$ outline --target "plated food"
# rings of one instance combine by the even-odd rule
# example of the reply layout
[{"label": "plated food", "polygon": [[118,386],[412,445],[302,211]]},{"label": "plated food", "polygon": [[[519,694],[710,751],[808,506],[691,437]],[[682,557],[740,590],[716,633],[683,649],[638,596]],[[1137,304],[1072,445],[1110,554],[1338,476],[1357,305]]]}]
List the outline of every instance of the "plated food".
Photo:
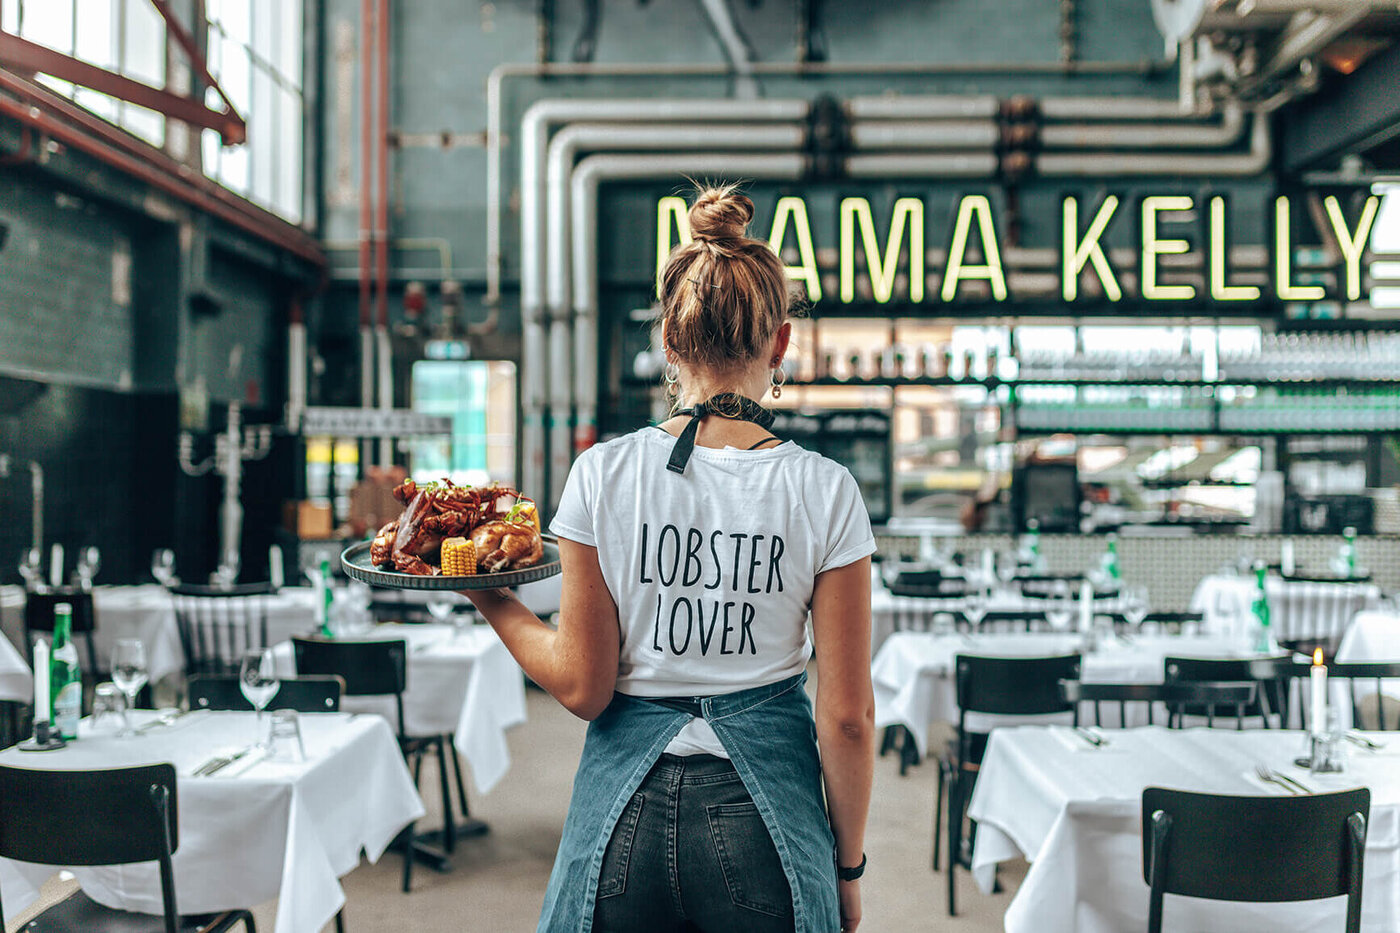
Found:
[{"label": "plated food", "polygon": [[375,568],[422,576],[509,572],[534,566],[545,556],[535,503],[512,488],[496,485],[477,487],[456,485],[449,480],[419,485],[411,478],[394,489],[394,497],[405,506],[400,517],[385,524],[375,536],[369,550],[370,562]]}]

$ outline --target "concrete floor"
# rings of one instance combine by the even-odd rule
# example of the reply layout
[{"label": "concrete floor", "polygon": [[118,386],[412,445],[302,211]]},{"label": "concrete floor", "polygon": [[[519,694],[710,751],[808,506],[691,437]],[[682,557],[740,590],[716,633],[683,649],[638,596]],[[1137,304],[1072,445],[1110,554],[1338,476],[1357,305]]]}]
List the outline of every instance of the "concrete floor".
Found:
[{"label": "concrete floor", "polygon": [[[411,894],[400,892],[401,859],[389,853],[376,865],[365,864],[343,879],[347,895],[346,926],[349,933],[443,933],[475,930],[493,933],[532,933],[551,867],[583,739],[585,726],[540,690],[528,691],[528,722],[509,734],[512,768],[505,781],[488,795],[471,794],[472,813],[491,824],[489,834],[460,842],[451,871],[441,875],[418,865]],[[894,754],[877,760],[874,794],[867,838],[869,867],[863,883],[864,919],[860,930],[875,933],[938,930],[990,933],[1001,929],[1003,912],[1025,869],[1024,863],[1005,865],[1001,877],[1006,893],[982,896],[965,871],[958,872],[960,917],[946,917],[945,874],[930,871],[930,837],[936,774],[928,763],[900,778]],[[422,787],[429,814],[419,826],[440,826],[436,777],[430,761],[425,763]],[[254,911],[261,932],[273,933],[273,904]],[[66,892],[66,885],[51,882],[45,894],[56,897]]]}]

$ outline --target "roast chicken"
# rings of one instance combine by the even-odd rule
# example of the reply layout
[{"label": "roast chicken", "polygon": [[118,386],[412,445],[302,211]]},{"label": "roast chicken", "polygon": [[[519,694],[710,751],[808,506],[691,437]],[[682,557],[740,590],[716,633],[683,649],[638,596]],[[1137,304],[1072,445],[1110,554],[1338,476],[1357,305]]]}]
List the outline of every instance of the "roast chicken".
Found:
[{"label": "roast chicken", "polygon": [[484,554],[490,559],[477,561],[479,568],[486,573],[529,566],[542,558],[542,543],[535,524],[503,521],[503,516],[521,497],[515,489],[497,485],[481,487],[459,486],[447,480],[419,486],[410,478],[394,490],[394,497],[405,506],[402,515],[380,528],[371,544],[371,562],[378,567],[392,567],[400,572],[424,575],[440,574],[440,552],[442,541],[448,537],[471,535],[475,541],[478,528],[503,526],[507,529],[495,533],[487,549],[485,539],[477,544],[478,555]]}]

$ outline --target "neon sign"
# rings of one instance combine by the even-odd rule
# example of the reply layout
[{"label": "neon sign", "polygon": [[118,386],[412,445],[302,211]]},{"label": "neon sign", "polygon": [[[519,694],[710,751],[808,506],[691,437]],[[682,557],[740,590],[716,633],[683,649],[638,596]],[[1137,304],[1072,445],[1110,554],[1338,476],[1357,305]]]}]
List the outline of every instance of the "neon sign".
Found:
[{"label": "neon sign", "polygon": [[[1269,287],[1240,282],[1231,265],[1228,238],[1230,205],[1223,195],[1164,194],[1140,197],[1134,207],[1125,207],[1119,197],[1110,193],[1094,206],[1070,194],[1060,199],[1059,296],[1067,305],[1090,300],[1117,303],[1131,297],[1150,303],[1212,303],[1238,306],[1270,297],[1289,302],[1311,302],[1329,299],[1356,301],[1362,297],[1362,261],[1374,227],[1380,199],[1368,196],[1356,220],[1349,222],[1337,197],[1323,198],[1326,229],[1341,256],[1335,291],[1301,276],[1293,267],[1293,202],[1286,194],[1274,197],[1267,240]],[[968,298],[965,282],[985,282],[979,292],[998,304],[1013,300],[995,213],[987,195],[969,194],[957,199],[946,241],[948,245],[941,269],[930,269],[926,201],[913,196],[894,199],[884,242],[877,232],[874,209],[865,197],[845,197],[837,204],[837,302],[858,302],[858,281],[863,278],[873,302],[954,303]],[[796,263],[784,267],[789,277],[805,284],[810,301],[822,301],[824,291],[807,200],[785,195],[775,205],[768,240],[778,255],[795,255]],[[657,203],[657,274],[661,271],[675,239],[690,242],[686,202],[680,197],[662,197]],[[1132,224],[1135,216],[1134,265],[1115,262],[1103,239],[1113,226]],[[898,289],[897,274],[904,273],[905,287]],[[1093,279],[1098,287],[1085,290],[1084,281]],[[1185,278],[1181,267],[1195,261]]]}]

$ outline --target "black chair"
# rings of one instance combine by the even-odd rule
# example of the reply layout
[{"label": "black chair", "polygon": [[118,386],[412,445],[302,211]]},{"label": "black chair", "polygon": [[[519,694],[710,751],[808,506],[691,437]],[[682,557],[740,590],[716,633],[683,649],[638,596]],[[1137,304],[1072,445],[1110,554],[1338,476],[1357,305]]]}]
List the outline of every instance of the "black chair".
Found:
[{"label": "black chair", "polygon": [[[1208,659],[1175,657],[1169,656],[1164,659],[1164,684],[1193,681],[1222,682],[1239,682],[1254,681],[1260,683],[1260,690],[1254,702],[1244,708],[1244,718],[1260,718],[1264,728],[1272,728],[1271,713],[1280,716],[1279,728],[1286,726],[1287,688],[1278,680],[1257,681],[1252,666],[1260,660],[1290,660],[1286,656],[1264,659]],[[1203,706],[1186,705],[1178,711],[1178,715],[1206,716],[1210,712]]]},{"label": "black chair", "polygon": [[[1353,724],[1358,728],[1374,728],[1381,731],[1391,731],[1400,730],[1400,703],[1396,703],[1396,714],[1393,724],[1387,715],[1387,705],[1385,701],[1384,684],[1385,679],[1400,679],[1400,661],[1368,662],[1334,663],[1328,666],[1329,677],[1346,679],[1348,683],[1353,715]],[[1373,727],[1357,691],[1357,681],[1373,682],[1376,701],[1376,720]],[[1310,668],[1305,663],[1301,668]]]},{"label": "black chair", "polygon": [[[308,675],[295,678],[282,679],[277,692],[267,706],[269,710],[288,709],[306,713],[331,712],[339,711],[344,687],[344,679],[334,675]],[[202,675],[191,678],[188,683],[189,708],[196,709],[249,711],[255,709],[242,694],[237,676],[215,675]]]},{"label": "black chair", "polygon": [[1078,680],[1082,659],[1078,654],[1039,658],[1007,658],[958,655],[955,659],[956,694],[959,711],[955,752],[940,771],[940,796],[936,806],[934,836],[937,840],[943,778],[947,774],[948,817],[947,828],[948,856],[947,888],[949,916],[955,916],[955,872],[959,865],[971,868],[971,852],[965,850],[963,832],[964,812],[986,747],[987,733],[972,733],[967,726],[968,713],[1013,716],[1024,716],[1073,712],[1074,706],[1063,698],[1059,684],[1062,679]]},{"label": "black chair", "polygon": [[1161,933],[1164,893],[1212,900],[1261,903],[1300,901],[1347,895],[1346,933],[1359,932],[1365,842],[1371,795],[1365,788],[1334,793],[1280,797],[1219,796],[1149,786],[1142,795],[1143,877],[1150,887],[1148,932]]},{"label": "black chair", "polygon": [[68,603],[72,608],[72,634],[76,642],[80,635],[84,643],[87,665],[86,674],[94,682],[106,675],[99,669],[94,641],[96,622],[92,593],[75,588],[57,588],[40,593],[26,592],[24,612],[26,658],[32,669],[34,632],[52,633],[54,629],[54,610],[59,603]]},{"label": "black chair", "polygon": [[1062,694],[1067,702],[1074,702],[1074,726],[1080,725],[1080,703],[1094,703],[1094,726],[1103,727],[1102,703],[1118,704],[1118,728],[1127,728],[1129,703],[1143,703],[1147,725],[1154,725],[1155,707],[1159,702],[1167,708],[1169,726],[1181,724],[1181,710],[1187,707],[1205,708],[1209,726],[1213,726],[1215,717],[1220,709],[1234,710],[1236,721],[1241,721],[1246,707],[1256,699],[1258,686],[1254,683],[1181,682],[1172,684],[1115,683],[1086,683],[1079,681],[1065,680],[1060,683]]},{"label": "black chair", "polygon": [[[413,766],[415,784],[420,780],[423,755],[431,750],[437,757],[443,812],[443,849],[449,854],[456,850],[457,825],[453,810],[449,763],[456,773],[458,801],[464,818],[469,816],[460,764],[448,735],[412,736],[405,731],[403,693],[407,685],[407,646],[404,640],[374,640],[358,641],[294,637],[292,641],[298,674],[335,674],[343,678],[346,696],[393,696],[396,713],[395,727],[401,750]],[[403,874],[403,891],[409,891],[415,851],[445,866],[446,858],[415,841],[410,827]]]},{"label": "black chair", "polygon": [[256,933],[253,918],[247,910],[233,910],[211,915],[178,917],[172,857],[179,845],[175,770],[169,763],[129,768],[89,771],[44,771],[0,766],[0,856],[20,861],[47,865],[102,866],[155,861],[159,863],[163,916],[139,914],[102,906],[79,890],[42,913],[23,927],[29,933],[56,933],[79,930],[89,933],[222,933],[241,923],[248,933]]},{"label": "black chair", "polygon": [[[1309,676],[1311,665],[1290,655],[1249,660],[1246,665],[1250,677],[1261,685],[1265,697],[1271,705],[1271,711],[1278,715],[1280,728],[1289,728],[1292,720],[1293,699],[1296,691],[1295,680]],[[1298,703],[1301,724],[1300,728],[1306,728],[1307,703]]]},{"label": "black chair", "polygon": [[276,591],[269,582],[221,587],[179,583],[169,589],[173,599],[178,631],[185,657],[187,675],[238,673],[242,655],[250,650],[269,646],[267,598]]},{"label": "black chair", "polygon": [[969,618],[967,627],[974,631],[987,633],[1004,632],[1034,632],[1053,631],[1043,610],[1028,609],[1024,610],[998,610],[985,612],[974,626]]}]

